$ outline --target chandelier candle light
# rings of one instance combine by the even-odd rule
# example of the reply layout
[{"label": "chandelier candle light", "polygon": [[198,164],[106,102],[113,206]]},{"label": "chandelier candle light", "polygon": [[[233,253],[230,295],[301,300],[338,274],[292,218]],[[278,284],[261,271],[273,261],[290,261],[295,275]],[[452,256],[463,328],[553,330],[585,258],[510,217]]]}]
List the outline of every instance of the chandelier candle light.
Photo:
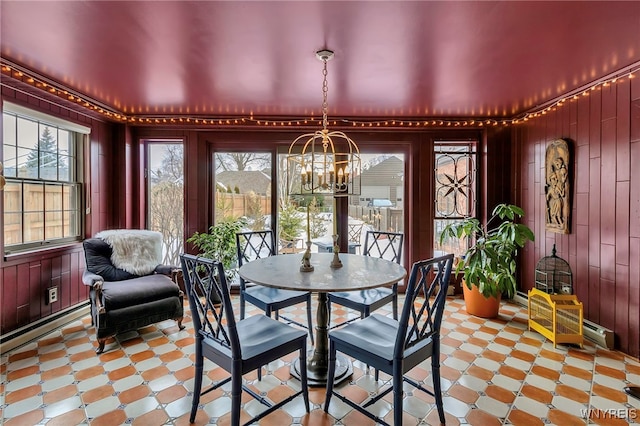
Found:
[{"label": "chandelier candle light", "polygon": [[[287,175],[289,195],[307,196],[312,195],[325,195],[334,197],[333,204],[333,259],[330,267],[335,268],[343,267],[338,255],[339,250],[338,237],[337,207],[336,198],[360,194],[361,186],[360,178],[361,170],[361,159],[359,149],[355,142],[342,132],[328,130],[328,105],[327,62],[333,58],[334,53],[329,50],[321,50],[316,53],[317,58],[323,62],[323,78],[322,129],[317,131],[299,136],[290,145],[287,158]],[[309,210],[307,210],[307,249],[303,257],[301,271],[309,271],[311,254],[310,253]]]}]

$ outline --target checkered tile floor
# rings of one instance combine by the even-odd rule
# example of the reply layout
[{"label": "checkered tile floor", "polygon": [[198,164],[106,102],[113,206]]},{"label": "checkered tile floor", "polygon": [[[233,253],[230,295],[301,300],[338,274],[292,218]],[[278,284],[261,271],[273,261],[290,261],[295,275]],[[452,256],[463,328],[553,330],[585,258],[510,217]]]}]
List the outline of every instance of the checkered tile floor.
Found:
[{"label": "checkered tile floor", "polygon": [[[466,315],[462,299],[451,297],[447,302],[443,331],[441,364],[447,425],[465,424],[487,426],[504,424],[529,426],[551,424],[562,426],[591,424],[608,425],[640,424],[640,401],[625,394],[622,389],[629,384],[640,385],[640,363],[620,353],[601,349],[586,341],[585,347],[560,345],[556,348],[537,333],[528,331],[526,309],[505,302],[498,319],[486,320]],[[0,423],[7,425],[62,425],[89,424],[93,426],[128,424],[153,425],[187,425],[192,395],[194,338],[190,318],[186,320],[187,329],[180,331],[172,320],[119,336],[107,344],[105,353],[96,356],[94,332],[87,317],[1,356]],[[372,425],[371,421],[334,398],[328,415],[322,411],[324,388],[310,388],[312,412],[306,415],[301,397],[260,421],[260,425]],[[283,399],[298,383],[289,373],[290,358],[268,365],[261,383],[253,373],[244,377],[252,386],[274,402]],[[438,424],[433,398],[405,386],[404,424]],[[195,424],[228,425],[230,420],[228,387],[204,396]],[[340,391],[354,400],[362,400],[380,386],[362,364],[355,363],[353,378],[339,386]],[[391,422],[393,406],[388,397],[372,408]],[[217,381],[226,374],[211,363],[207,362],[205,384]],[[430,386],[429,363],[414,369],[411,375]],[[263,408],[250,398],[243,398],[245,416]],[[337,321],[354,315],[334,305],[331,317]],[[298,316],[304,323],[305,313],[302,306],[287,310],[287,316]],[[248,307],[248,315],[262,312]]]}]

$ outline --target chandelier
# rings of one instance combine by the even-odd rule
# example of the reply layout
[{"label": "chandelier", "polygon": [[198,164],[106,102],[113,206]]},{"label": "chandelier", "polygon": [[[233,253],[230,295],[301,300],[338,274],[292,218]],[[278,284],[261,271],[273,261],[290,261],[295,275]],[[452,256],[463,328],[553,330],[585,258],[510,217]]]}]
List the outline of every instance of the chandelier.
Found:
[{"label": "chandelier", "polygon": [[287,160],[287,172],[289,195],[305,195],[320,194],[338,196],[360,195],[361,187],[360,181],[361,167],[361,159],[359,149],[355,142],[344,133],[340,131],[329,131],[328,126],[328,103],[327,62],[333,58],[334,52],[329,50],[321,50],[316,53],[317,58],[323,62],[322,109],[322,129],[299,136],[290,144]]},{"label": "chandelier", "polygon": [[[328,131],[328,103],[327,62],[333,58],[334,52],[329,50],[318,50],[315,55],[323,62],[322,107],[322,129],[317,131],[299,136],[290,145],[287,158],[287,186],[289,195],[326,195],[333,196],[333,257],[330,268],[341,268],[342,264],[338,255],[339,249],[337,223],[337,209],[336,198],[360,194],[361,186],[361,159],[359,149],[355,142],[342,131]],[[310,264],[311,254],[310,249],[311,245],[309,227],[309,208],[307,205],[307,249],[303,256],[300,271],[305,272],[311,272],[315,268]]]}]

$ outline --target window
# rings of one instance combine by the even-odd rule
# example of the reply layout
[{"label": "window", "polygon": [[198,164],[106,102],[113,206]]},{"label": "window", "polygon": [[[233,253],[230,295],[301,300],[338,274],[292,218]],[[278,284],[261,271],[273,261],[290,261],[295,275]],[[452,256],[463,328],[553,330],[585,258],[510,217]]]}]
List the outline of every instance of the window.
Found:
[{"label": "window", "polygon": [[272,158],[270,153],[260,152],[233,152],[221,151],[215,153],[214,201],[215,199],[214,224],[229,221],[244,220],[248,228],[255,230],[270,229],[272,225],[271,212],[271,201],[272,185],[271,176]]},{"label": "window", "polygon": [[5,102],[3,114],[3,145],[4,175],[7,181],[4,191],[4,246],[7,253],[59,243],[80,240],[82,225],[82,142],[84,135],[90,133],[88,128]]},{"label": "window", "polygon": [[[347,225],[348,237],[348,250],[352,253],[361,253],[361,247],[365,241],[366,231],[371,230],[398,232],[405,232],[404,219],[404,189],[405,157],[404,153],[384,150],[377,153],[369,153],[361,144],[362,172],[360,177],[361,195],[349,196]],[[305,249],[303,242],[306,237],[305,228],[307,221],[305,216],[307,205],[309,209],[309,234],[313,243],[312,251],[323,251],[332,247],[334,230],[333,211],[333,197],[323,195],[287,196],[286,156],[284,149],[279,152],[278,185],[280,223],[292,216],[302,217],[302,224],[298,225],[294,251],[301,251]],[[282,238],[282,225],[279,230]],[[281,253],[283,243],[281,238]]]},{"label": "window", "polygon": [[477,183],[476,152],[476,141],[443,141],[434,143],[435,196],[434,245],[435,251],[451,252],[459,256],[463,254],[468,246],[468,241],[464,240],[458,241],[447,241],[440,245],[439,240],[442,230],[447,224],[456,222],[468,217],[476,216],[476,187]]},{"label": "window", "polygon": [[[404,232],[404,205],[403,201],[404,189],[405,155],[399,152],[385,152],[377,154],[368,154],[363,148],[363,168],[361,180],[361,197],[365,198],[366,202],[359,201],[355,207],[350,205],[350,221],[363,221],[365,225],[364,230],[374,230],[396,232]],[[364,231],[360,242],[364,243]]]},{"label": "window", "polygon": [[147,190],[148,198],[147,207],[148,229],[163,233],[163,265],[180,265],[180,253],[184,252],[183,242],[184,214],[184,148],[182,142],[168,141],[150,141],[147,145]]}]

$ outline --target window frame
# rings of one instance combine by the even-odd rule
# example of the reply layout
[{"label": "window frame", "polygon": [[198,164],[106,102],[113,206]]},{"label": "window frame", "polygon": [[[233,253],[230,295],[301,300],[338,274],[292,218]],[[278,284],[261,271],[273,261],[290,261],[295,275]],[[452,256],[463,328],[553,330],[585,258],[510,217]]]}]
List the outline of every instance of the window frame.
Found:
[{"label": "window frame", "polygon": [[[19,243],[8,244],[6,240],[6,226],[7,204],[4,199],[7,193],[3,191],[2,215],[3,231],[2,237],[4,256],[32,251],[45,248],[54,248],[81,241],[84,235],[85,221],[84,211],[85,201],[85,181],[84,177],[85,163],[85,148],[90,132],[90,128],[82,125],[64,120],[47,114],[5,101],[2,110],[4,123],[6,115],[15,116],[16,134],[14,144],[7,144],[3,137],[3,162],[5,148],[18,149],[20,144],[18,132],[20,120],[27,120],[35,123],[38,130],[37,138],[35,142],[37,149],[42,135],[42,131],[45,126],[55,131],[56,146],[59,147],[58,134],[67,132],[69,146],[66,153],[61,153],[58,147],[56,152],[57,160],[61,157],[71,160],[68,176],[61,178],[58,169],[55,179],[40,176],[40,167],[37,168],[39,176],[18,176],[17,170],[14,176],[6,176],[6,168],[4,172],[7,186],[18,184],[21,188],[19,204],[19,209],[13,212],[21,216],[19,225],[21,235]],[[24,190],[25,185],[35,185],[43,186],[43,198],[42,203],[38,208],[30,210],[41,214],[45,225],[47,216],[52,214],[61,216],[63,224],[65,215],[70,216],[69,223],[76,223],[72,232],[67,231],[62,227],[60,236],[47,237],[46,233],[46,224],[43,229],[43,235],[38,240],[24,241],[26,228],[29,223],[25,221]],[[47,208],[45,196],[49,188],[60,188],[61,198],[58,202],[60,208]],[[65,207],[65,203],[69,200],[75,200],[74,208]],[[69,198],[65,201],[64,192],[69,190]]]},{"label": "window frame", "polygon": [[[479,207],[479,197],[480,173],[478,161],[479,157],[480,141],[476,139],[445,138],[434,140],[433,149],[433,166],[434,172],[433,179],[434,183],[433,190],[434,207],[433,208],[433,231],[434,239],[433,243],[434,251],[451,251],[452,247],[449,247],[445,250],[438,242],[439,236],[445,222],[456,222],[461,221],[469,217],[478,217]],[[471,180],[472,184],[467,187],[466,192],[473,194],[473,201],[467,204],[467,212],[447,215],[440,215],[437,205],[440,201],[439,195],[438,174],[438,154],[454,156],[467,156],[473,168],[470,172],[472,172]],[[461,255],[467,249],[471,242],[468,238],[461,246],[457,247],[453,250],[456,255]],[[458,150],[446,150],[447,146],[448,148],[462,147],[464,149]],[[458,159],[454,159],[455,164]]]},{"label": "window frame", "polygon": [[[185,203],[186,197],[186,142],[184,138],[141,138],[140,141],[144,148],[144,154],[140,164],[143,174],[145,197],[145,228],[151,230],[155,230],[163,233],[163,264],[167,264],[176,265],[180,263],[179,254],[184,251],[184,246],[185,240],[189,237],[185,235],[186,209]],[[177,246],[173,252],[176,256],[172,256],[169,252],[168,244],[166,236],[162,230],[154,229],[152,206],[153,206],[153,193],[154,185],[152,182],[152,174],[156,169],[153,168],[152,159],[154,147],[173,145],[180,146],[182,151],[182,212],[181,225],[180,229],[176,229],[178,234],[175,239]]]}]

